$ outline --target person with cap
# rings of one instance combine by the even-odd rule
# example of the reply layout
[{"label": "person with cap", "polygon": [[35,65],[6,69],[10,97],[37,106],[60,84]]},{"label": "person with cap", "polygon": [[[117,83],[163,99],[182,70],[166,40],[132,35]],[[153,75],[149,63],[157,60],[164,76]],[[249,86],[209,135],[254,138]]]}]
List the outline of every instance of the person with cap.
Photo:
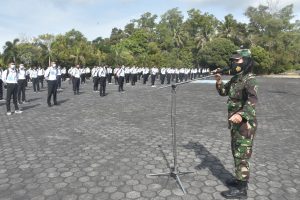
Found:
[{"label": "person with cap", "polygon": [[216,83],[216,89],[221,96],[228,96],[227,104],[228,106],[228,121],[231,134],[231,147],[235,168],[235,180],[227,180],[226,184],[230,189],[221,193],[221,195],[227,199],[240,198],[247,198],[248,181],[250,176],[250,161],[255,133],[257,128],[256,109],[256,105],[258,100],[257,95],[257,82],[255,76],[251,73],[253,65],[253,60],[249,57],[244,57],[239,54],[234,54],[231,57],[230,75],[235,75],[225,84],[222,82],[220,73],[215,75]]},{"label": "person with cap", "polygon": [[3,72],[2,77],[4,84],[6,84],[7,91],[6,100],[7,115],[12,115],[11,110],[10,103],[12,95],[13,97],[13,103],[15,107],[15,112],[16,114],[20,114],[23,112],[19,109],[17,101],[18,83],[17,84],[18,78],[18,73],[15,67],[15,63],[10,63],[9,66],[9,68]]},{"label": "person with cap", "polygon": [[26,89],[26,72],[25,68],[23,64],[21,64],[19,65],[18,76],[18,103],[21,104],[26,103],[26,97],[25,93]]},{"label": "person with cap", "polygon": [[57,69],[56,64],[55,62],[51,62],[51,66],[49,66],[45,72],[45,79],[46,79],[48,84],[48,88],[47,103],[50,108],[51,106],[51,98],[53,95],[53,101],[54,105],[58,105],[57,100]]}]

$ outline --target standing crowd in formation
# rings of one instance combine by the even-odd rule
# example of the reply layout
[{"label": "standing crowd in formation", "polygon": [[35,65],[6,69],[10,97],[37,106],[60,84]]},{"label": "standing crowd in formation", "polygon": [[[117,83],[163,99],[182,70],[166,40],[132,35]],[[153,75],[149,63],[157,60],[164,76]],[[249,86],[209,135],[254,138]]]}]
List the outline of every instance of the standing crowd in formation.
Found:
[{"label": "standing crowd in formation", "polygon": [[[0,69],[0,101],[6,101],[7,115],[12,115],[10,103],[12,97],[16,115],[22,113],[18,105],[27,103],[25,93],[28,82],[32,82],[32,86],[35,93],[40,92],[40,88],[44,88],[44,80],[47,80],[48,90],[47,103],[50,108],[52,105],[51,100],[53,97],[53,105],[58,105],[57,100],[57,91],[61,91],[61,83],[69,78],[69,83],[72,83],[74,95],[79,95],[80,84],[85,84],[87,79],[93,78],[93,92],[100,92],[100,96],[102,97],[106,96],[106,83],[111,84],[114,77],[114,84],[118,86],[118,92],[124,92],[124,83],[134,85],[140,80],[145,85],[150,78],[152,88],[155,87],[155,81],[160,81],[160,84],[171,84],[171,82],[177,83],[198,78],[202,75],[209,73],[209,69],[203,68],[179,68],[160,68],[154,67],[150,68],[144,67],[129,67],[121,66],[113,68],[108,66],[95,66],[91,69],[88,67],[83,67],[77,65],[68,69],[65,67],[56,66],[56,62],[52,62],[50,66],[46,69],[40,67],[31,67],[27,69],[21,63],[17,68],[15,63],[10,63],[6,70]],[[3,87],[7,89],[6,100],[3,99]]]}]

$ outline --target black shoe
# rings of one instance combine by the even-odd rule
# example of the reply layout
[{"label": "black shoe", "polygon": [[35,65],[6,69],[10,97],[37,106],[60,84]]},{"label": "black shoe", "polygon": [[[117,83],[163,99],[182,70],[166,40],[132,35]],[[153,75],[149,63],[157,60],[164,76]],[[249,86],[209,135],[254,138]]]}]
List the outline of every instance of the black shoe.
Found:
[{"label": "black shoe", "polygon": [[53,105],[49,104],[48,103],[48,107],[51,107]]},{"label": "black shoe", "polygon": [[224,198],[229,199],[247,199],[247,182],[245,181],[237,181],[237,187],[234,187],[230,189],[227,191],[225,191],[221,192],[221,194]]},{"label": "black shoe", "polygon": [[54,104],[54,105],[58,106],[59,105],[56,101]]},{"label": "black shoe", "polygon": [[[231,179],[233,180],[229,180],[225,181],[225,185],[229,187],[238,187],[239,183],[240,182],[236,179]],[[246,189],[248,189],[248,183],[246,186]]]}]

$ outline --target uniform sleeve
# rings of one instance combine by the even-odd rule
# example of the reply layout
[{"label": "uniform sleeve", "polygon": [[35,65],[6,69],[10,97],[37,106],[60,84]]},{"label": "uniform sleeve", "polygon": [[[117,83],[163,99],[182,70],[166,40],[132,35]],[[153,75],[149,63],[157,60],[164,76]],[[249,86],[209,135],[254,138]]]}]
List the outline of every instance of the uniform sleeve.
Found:
[{"label": "uniform sleeve", "polygon": [[4,71],[3,71],[2,76],[2,80],[6,85],[6,80],[7,76],[6,78],[7,74],[7,70],[6,70]]},{"label": "uniform sleeve", "polygon": [[216,88],[220,96],[227,96],[229,91],[230,85],[230,81],[228,81],[225,85],[224,82],[221,82],[221,84],[216,84]]},{"label": "uniform sleeve", "polygon": [[247,98],[244,105],[242,109],[239,113],[242,117],[244,119],[247,121],[253,121],[256,117],[256,112],[255,108],[258,101],[257,94],[257,82],[255,78],[256,77],[251,77],[246,81],[245,88],[245,94]]}]

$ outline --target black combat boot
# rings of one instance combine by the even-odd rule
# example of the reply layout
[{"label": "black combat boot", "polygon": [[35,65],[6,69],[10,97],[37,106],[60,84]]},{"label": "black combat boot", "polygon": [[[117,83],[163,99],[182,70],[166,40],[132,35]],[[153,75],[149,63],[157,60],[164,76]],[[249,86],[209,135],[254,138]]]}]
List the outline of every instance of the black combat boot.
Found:
[{"label": "black combat boot", "polygon": [[237,187],[234,187],[227,191],[221,192],[221,194],[224,198],[229,199],[247,199],[247,182],[245,181],[237,181]]},{"label": "black combat boot", "polygon": [[[233,179],[225,181],[225,185],[229,187],[238,187],[239,181],[236,179]],[[246,189],[248,189],[248,184],[247,187]]]}]

